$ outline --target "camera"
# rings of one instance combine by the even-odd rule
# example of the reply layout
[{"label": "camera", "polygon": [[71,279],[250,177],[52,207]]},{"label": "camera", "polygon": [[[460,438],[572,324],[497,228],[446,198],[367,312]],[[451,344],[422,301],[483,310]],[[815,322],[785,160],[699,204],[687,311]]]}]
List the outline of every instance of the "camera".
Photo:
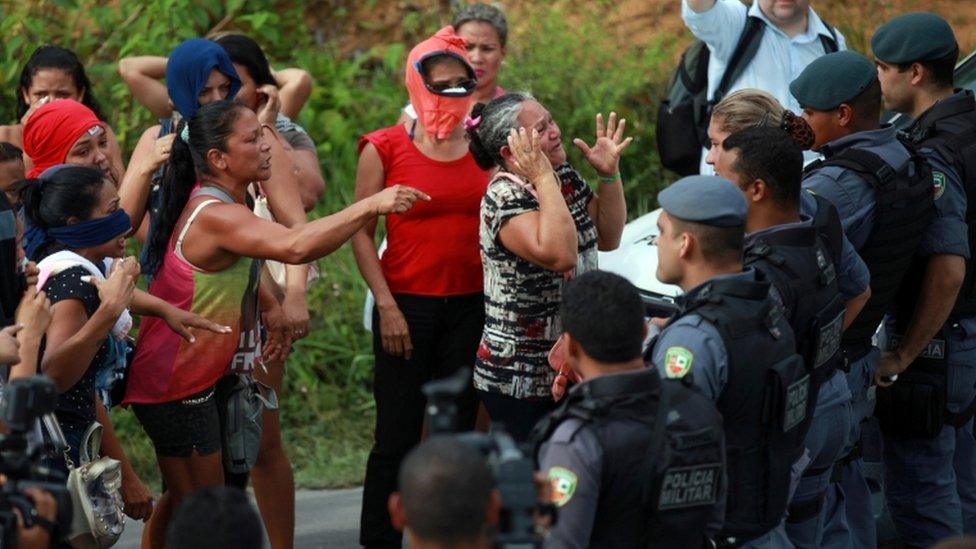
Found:
[{"label": "camera", "polygon": [[[16,509],[23,518],[25,529],[35,526],[33,500],[22,492],[26,488],[35,487],[52,494],[57,504],[57,511],[55,519],[56,531],[52,533],[52,541],[57,535],[67,533],[72,517],[72,505],[70,493],[66,487],[66,480],[61,472],[44,466],[43,459],[50,452],[63,452],[67,445],[54,415],[57,398],[54,382],[45,376],[40,375],[25,379],[18,379],[5,386],[0,404],[0,416],[10,431],[0,438],[0,473],[7,477],[0,491],[0,548],[15,548],[18,528]],[[46,438],[41,431],[42,427],[49,434]]]},{"label": "camera", "polygon": [[511,436],[504,432],[503,427],[493,426],[493,433],[459,432],[457,399],[459,395],[467,389],[471,382],[471,368],[464,367],[450,377],[426,383],[422,389],[428,401],[426,411],[428,431],[429,435],[451,435],[461,442],[477,450],[485,457],[501,496],[502,506],[498,529],[493,546],[507,549],[542,546],[541,536],[536,532],[535,517],[537,513],[555,513],[551,506],[540,506],[534,482],[535,465],[533,459],[525,454]]}]

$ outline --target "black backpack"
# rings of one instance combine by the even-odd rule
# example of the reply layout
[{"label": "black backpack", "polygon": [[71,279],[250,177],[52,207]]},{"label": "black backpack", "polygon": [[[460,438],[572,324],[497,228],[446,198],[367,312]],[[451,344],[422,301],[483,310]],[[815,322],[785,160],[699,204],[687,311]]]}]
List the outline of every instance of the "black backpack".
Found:
[{"label": "black backpack", "polygon": [[[737,80],[756,54],[765,24],[759,17],[747,16],[747,20],[712,101],[708,100],[708,66],[711,52],[702,40],[696,40],[683,52],[680,63],[674,72],[668,85],[666,95],[659,106],[656,129],[656,139],[661,162],[664,167],[683,176],[699,173],[702,147],[708,147],[707,130],[711,108],[725,96],[731,84]],[[830,53],[838,51],[836,33],[833,27],[823,22],[831,34],[831,38],[820,36],[824,51]]]}]

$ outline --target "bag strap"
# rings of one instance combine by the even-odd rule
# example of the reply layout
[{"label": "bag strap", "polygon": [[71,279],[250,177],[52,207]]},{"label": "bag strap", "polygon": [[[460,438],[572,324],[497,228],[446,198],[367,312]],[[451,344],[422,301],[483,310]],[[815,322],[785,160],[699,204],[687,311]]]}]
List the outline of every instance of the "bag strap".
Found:
[{"label": "bag strap", "polygon": [[742,73],[757,53],[761,36],[765,23],[757,17],[747,15],[744,29],[723,74],[712,100],[713,105],[725,96],[729,87]]},{"label": "bag strap", "polygon": [[827,29],[830,34],[830,38],[821,34],[819,37],[824,50],[825,54],[835,53],[839,50],[837,34],[835,28],[821,19],[821,21]]},{"label": "bag strap", "polygon": [[82,467],[98,459],[100,455],[100,449],[103,426],[96,421],[91,423],[82,436],[79,448],[79,459],[80,463],[76,465],[70,457],[67,447],[64,451],[63,456],[67,467],[69,471]]}]

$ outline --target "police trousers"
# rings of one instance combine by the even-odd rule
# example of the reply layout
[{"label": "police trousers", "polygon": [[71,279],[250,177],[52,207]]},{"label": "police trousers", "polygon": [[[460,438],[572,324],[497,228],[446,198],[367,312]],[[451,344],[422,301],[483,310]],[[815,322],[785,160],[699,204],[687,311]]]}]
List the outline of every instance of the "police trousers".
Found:
[{"label": "police trousers", "polygon": [[879,348],[872,348],[867,354],[851,362],[846,377],[851,396],[851,418],[849,434],[834,480],[828,487],[822,514],[823,527],[821,534],[821,545],[825,547],[844,547],[874,549],[878,546],[874,515],[871,503],[871,491],[864,475],[862,458],[856,457],[861,437],[861,424],[872,412],[873,403],[869,396],[869,391],[880,356]]},{"label": "police trousers", "polygon": [[[974,439],[973,424],[971,420],[960,428],[947,425],[932,439],[884,437],[886,499],[899,535],[904,543],[919,546],[929,546],[947,537],[976,532],[976,443]],[[976,317],[953,321],[944,332],[947,363],[947,409],[953,413],[961,411],[976,398]]]},{"label": "police trousers", "polygon": [[[787,535],[796,548],[814,548],[825,547],[823,534],[828,523],[833,521],[835,530],[833,537],[838,540],[847,535],[843,533],[848,530],[843,508],[839,503],[836,496],[828,499],[834,465],[843,455],[844,450],[848,447],[852,417],[851,404],[849,399],[838,401],[833,398],[834,402],[823,408],[818,404],[804,443],[811,460],[800,480],[789,507],[789,516],[785,525]],[[846,377],[843,372],[838,372],[820,388],[820,397],[826,397],[831,393],[849,394]],[[847,542],[836,545],[838,548],[847,546]]]},{"label": "police trousers", "polygon": [[[376,421],[374,444],[367,460],[359,543],[368,547],[402,547],[402,535],[391,526],[387,504],[389,495],[397,489],[397,476],[402,459],[422,438],[426,401],[420,387],[428,381],[449,376],[463,366],[473,367],[483,328],[484,318],[483,294],[478,294],[452,297],[429,297],[398,294],[394,296],[407,322],[413,347],[411,359],[391,356],[384,351],[380,339],[380,325],[375,307],[373,319],[373,345],[375,356],[373,391],[376,404]],[[464,431],[473,428],[478,408],[472,385],[458,402],[459,422]]]}]

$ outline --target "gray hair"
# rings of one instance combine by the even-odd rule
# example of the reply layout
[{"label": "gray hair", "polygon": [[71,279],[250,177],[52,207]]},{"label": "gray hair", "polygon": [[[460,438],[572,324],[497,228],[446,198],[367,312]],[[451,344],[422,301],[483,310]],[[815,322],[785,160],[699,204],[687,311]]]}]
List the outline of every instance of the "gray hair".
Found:
[{"label": "gray hair", "polygon": [[477,104],[472,111],[471,117],[475,120],[481,119],[476,126],[468,130],[470,140],[469,147],[476,161],[481,168],[487,170],[493,167],[504,165],[500,150],[508,144],[508,136],[511,129],[519,127],[518,117],[522,109],[522,104],[526,101],[535,101],[534,97],[526,92],[511,92],[494,99],[487,104]]},{"label": "gray hair", "polygon": [[502,46],[506,46],[508,31],[507,21],[504,14],[499,8],[492,5],[481,3],[475,3],[467,6],[463,8],[456,14],[452,24],[456,33],[463,24],[470,22],[483,22],[492,26],[498,34]]}]

